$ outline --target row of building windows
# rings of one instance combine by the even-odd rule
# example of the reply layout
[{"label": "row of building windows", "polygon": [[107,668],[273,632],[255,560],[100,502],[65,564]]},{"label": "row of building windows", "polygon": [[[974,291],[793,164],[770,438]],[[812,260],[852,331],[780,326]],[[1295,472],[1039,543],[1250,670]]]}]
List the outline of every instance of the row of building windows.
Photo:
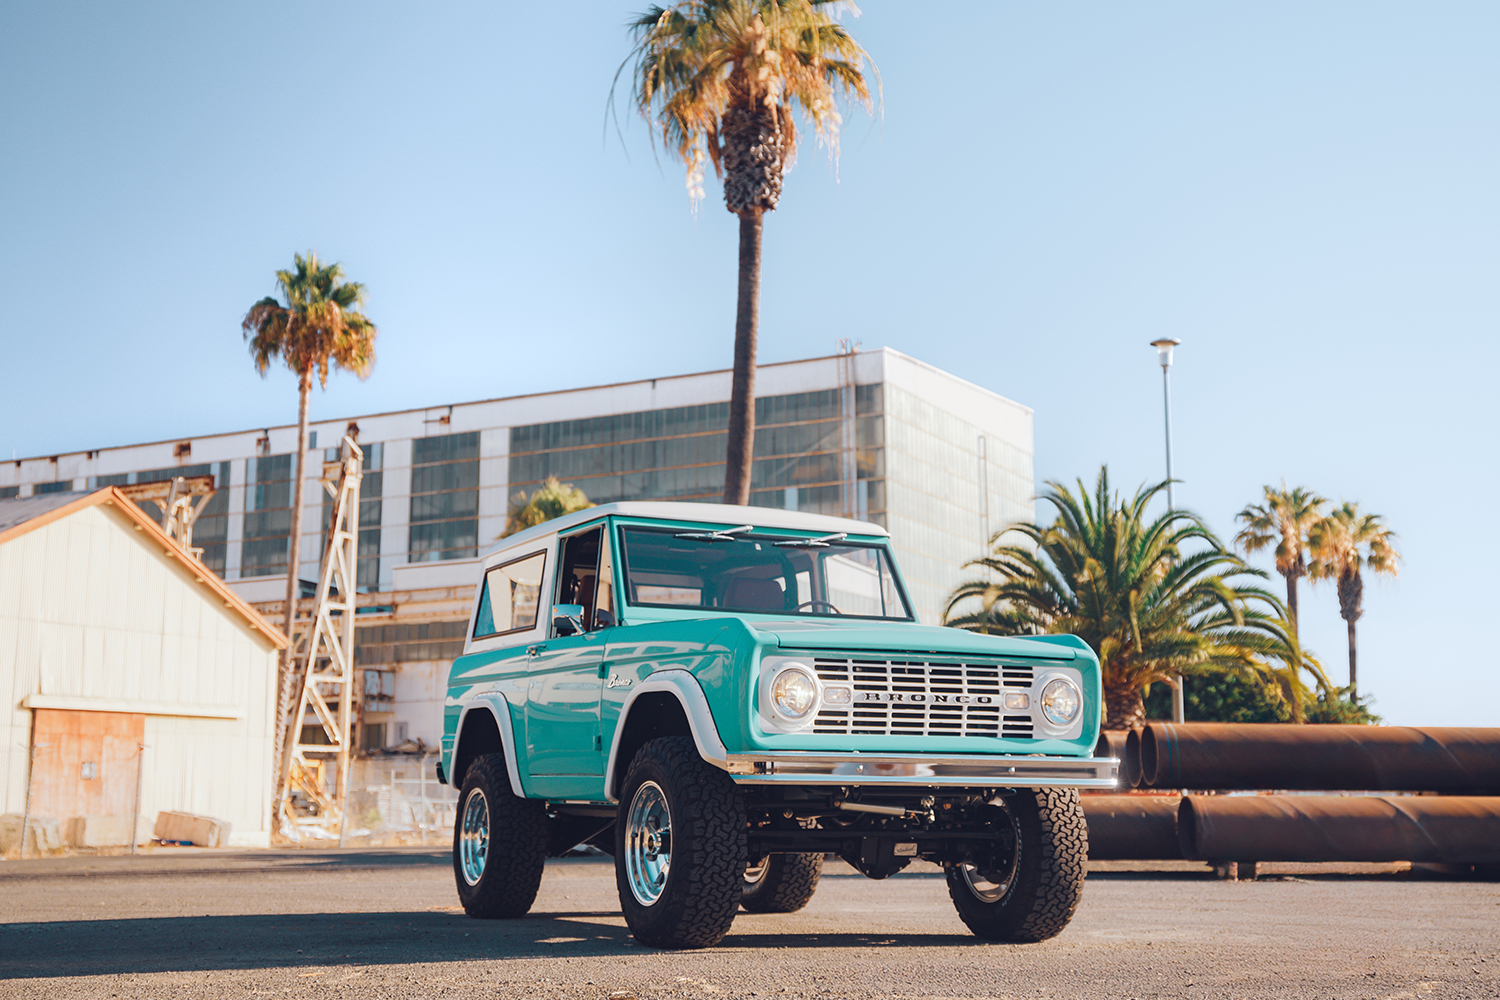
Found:
[{"label": "row of building windows", "polygon": [[470,432],[418,439],[412,441],[412,457],[408,557],[411,563],[473,557],[478,551],[479,432]]},{"label": "row of building windows", "polygon": [[[519,498],[551,476],[578,487],[597,503],[654,499],[709,500],[722,496],[728,404],[712,404],[512,428],[510,441],[509,480]],[[751,477],[751,504],[835,514],[852,513],[874,519],[884,510],[884,465],[883,386],[856,386],[853,400],[854,450],[846,452],[847,390],[835,389],[757,399],[757,425]],[[850,497],[851,477],[860,483]]]},{"label": "row of building windows", "polygon": [[[846,388],[759,398],[750,503],[834,515],[849,513],[886,525],[895,502],[899,521],[935,532],[933,557],[945,564],[965,561],[982,551],[981,524],[994,531],[1016,515],[1029,515],[1030,455],[992,437],[983,462],[975,448],[976,428],[918,397],[879,384]],[[581,488],[596,503],[637,500],[716,500],[721,496],[728,404],[719,403],[514,427],[509,430],[508,485],[520,497],[552,476]],[[409,482],[392,487],[396,496],[410,486],[406,536],[406,562],[421,562],[473,557],[487,539],[479,538],[480,432],[411,439]],[[244,467],[244,516],[239,567],[241,578],[285,573],[291,517],[293,454],[250,457]],[[215,474],[219,490],[198,520],[194,541],[205,548],[205,563],[222,573],[227,562],[230,462],[99,477],[90,486],[153,481],[175,475]],[[360,514],[358,585],[367,590],[379,588],[385,491],[385,448],[367,444]],[[899,463],[899,501],[888,498],[887,465]],[[440,658],[428,650],[390,655],[391,660]],[[324,498],[323,529],[331,515],[331,500]],[[421,643],[462,641],[460,636]]]},{"label": "row of building windows", "polygon": [[396,663],[441,661],[454,659],[462,653],[467,625],[467,621],[451,621],[404,624],[357,625],[355,659],[356,665],[362,667]]}]

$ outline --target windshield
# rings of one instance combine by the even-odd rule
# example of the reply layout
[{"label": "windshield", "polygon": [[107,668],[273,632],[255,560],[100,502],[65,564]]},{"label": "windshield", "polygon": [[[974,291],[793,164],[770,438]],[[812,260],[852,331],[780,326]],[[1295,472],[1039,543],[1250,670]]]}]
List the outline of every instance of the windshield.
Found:
[{"label": "windshield", "polygon": [[819,615],[911,620],[911,614],[896,583],[887,551],[881,546],[846,543],[838,535],[822,539],[801,539],[744,528],[721,531],[626,527],[622,529],[627,599],[634,606],[703,609],[754,613]]}]

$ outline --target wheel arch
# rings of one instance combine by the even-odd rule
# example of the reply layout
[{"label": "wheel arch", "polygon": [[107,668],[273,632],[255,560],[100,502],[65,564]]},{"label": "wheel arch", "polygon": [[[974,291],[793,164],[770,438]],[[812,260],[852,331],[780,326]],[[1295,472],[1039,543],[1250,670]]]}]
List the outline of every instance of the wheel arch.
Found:
[{"label": "wheel arch", "polygon": [[645,742],[654,738],[669,736],[691,737],[702,759],[723,770],[728,770],[728,755],[720,737],[705,695],[696,677],[686,670],[656,671],[630,691],[621,707],[619,718],[615,727],[605,773],[605,794],[610,801],[618,801],[619,788],[631,760]]},{"label": "wheel arch", "polygon": [[511,715],[508,702],[499,695],[478,697],[464,706],[459,720],[452,760],[452,773],[448,779],[453,788],[461,790],[467,768],[476,757],[490,753],[503,753],[511,789],[515,796],[525,798],[525,793],[520,776]]}]

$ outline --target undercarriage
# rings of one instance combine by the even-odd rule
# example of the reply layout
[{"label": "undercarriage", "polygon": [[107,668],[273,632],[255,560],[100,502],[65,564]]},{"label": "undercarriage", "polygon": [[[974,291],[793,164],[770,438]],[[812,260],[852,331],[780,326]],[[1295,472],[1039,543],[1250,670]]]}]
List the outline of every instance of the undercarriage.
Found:
[{"label": "undercarriage", "polygon": [[[747,855],[752,865],[773,854],[825,854],[838,856],[867,877],[884,880],[919,858],[943,866],[971,865],[988,874],[998,874],[1014,866],[1016,827],[1006,802],[1017,789],[955,789],[884,787],[873,789],[854,787],[814,788],[746,787]],[[549,806],[549,853],[557,857],[580,843],[614,854],[615,810],[612,806],[559,803]]]}]

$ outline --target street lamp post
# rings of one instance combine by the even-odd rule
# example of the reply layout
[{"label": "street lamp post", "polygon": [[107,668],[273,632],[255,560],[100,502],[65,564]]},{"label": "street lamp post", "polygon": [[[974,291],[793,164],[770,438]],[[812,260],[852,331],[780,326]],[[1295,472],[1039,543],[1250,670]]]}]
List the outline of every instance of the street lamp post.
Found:
[{"label": "street lamp post", "polygon": [[[1162,338],[1151,342],[1158,352],[1158,360],[1163,372],[1163,385],[1167,498],[1169,511],[1175,510],[1173,491],[1172,442],[1169,371],[1173,361],[1173,351],[1182,341],[1171,338]],[[1179,724],[1184,723],[1184,679],[1179,673],[1173,696],[1173,722]]]}]

